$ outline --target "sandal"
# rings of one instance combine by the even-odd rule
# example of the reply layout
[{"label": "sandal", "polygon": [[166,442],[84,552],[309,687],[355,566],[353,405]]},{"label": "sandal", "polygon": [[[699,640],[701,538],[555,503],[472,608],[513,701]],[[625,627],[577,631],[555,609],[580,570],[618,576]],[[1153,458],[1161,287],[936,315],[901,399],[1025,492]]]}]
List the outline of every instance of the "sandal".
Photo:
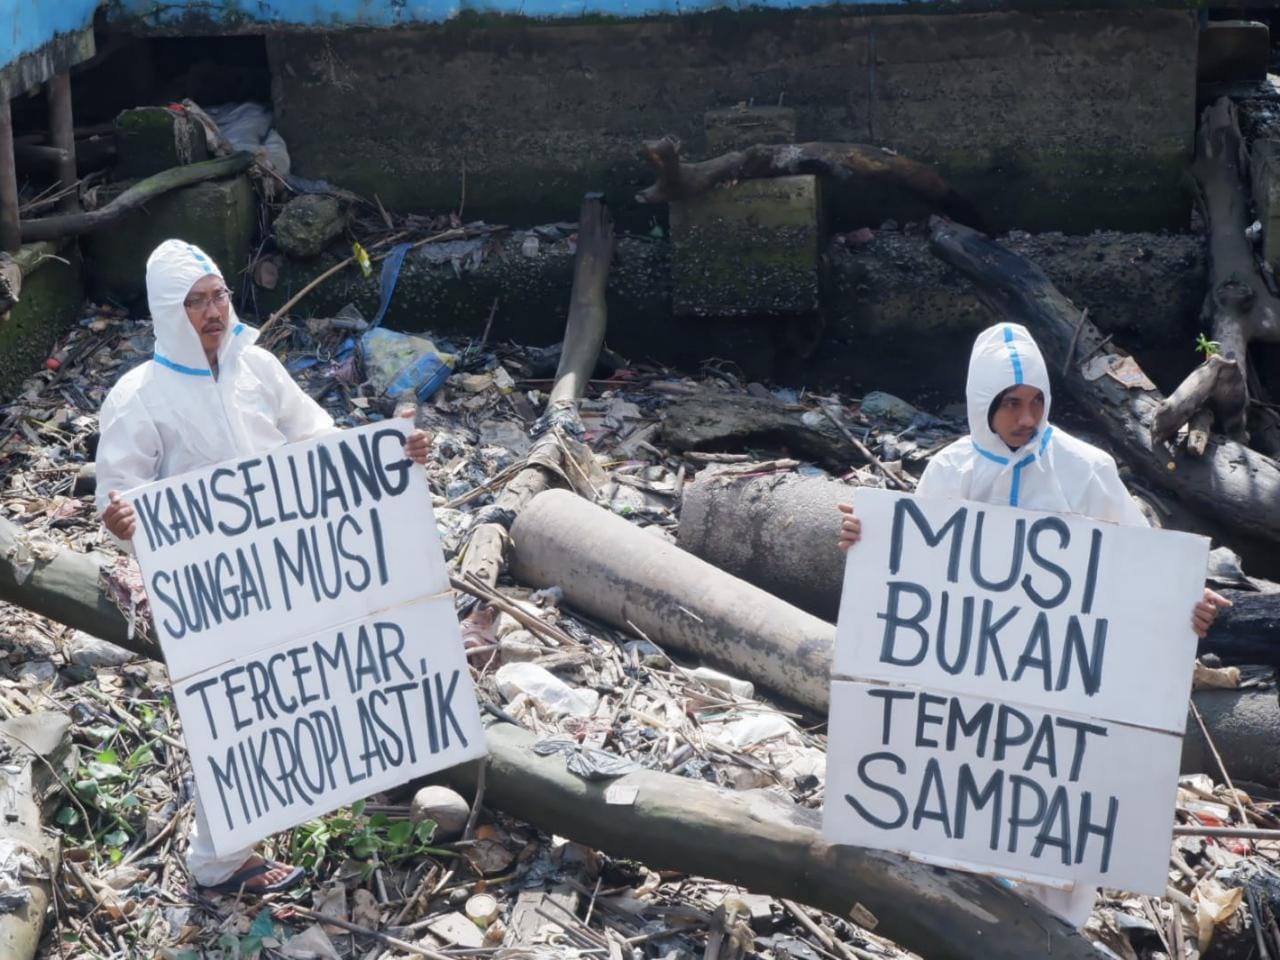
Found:
[{"label": "sandal", "polygon": [[211,885],[199,885],[200,890],[216,894],[235,895],[242,891],[246,894],[261,895],[283,892],[295,886],[306,877],[307,871],[302,867],[294,867],[287,876],[273,883],[247,887],[243,886],[250,880],[272,870],[287,865],[265,858],[261,863],[241,869],[222,882]]}]

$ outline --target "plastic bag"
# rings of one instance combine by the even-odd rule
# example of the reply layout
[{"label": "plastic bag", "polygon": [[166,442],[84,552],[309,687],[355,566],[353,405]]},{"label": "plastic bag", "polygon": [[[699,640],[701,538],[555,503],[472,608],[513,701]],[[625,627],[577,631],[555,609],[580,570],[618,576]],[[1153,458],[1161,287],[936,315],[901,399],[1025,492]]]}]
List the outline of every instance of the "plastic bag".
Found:
[{"label": "plastic bag", "polygon": [[377,391],[391,399],[398,399],[412,393],[420,401],[428,399],[451,374],[455,360],[454,356],[438,350],[431,340],[378,327],[368,331],[360,339],[366,376]]}]

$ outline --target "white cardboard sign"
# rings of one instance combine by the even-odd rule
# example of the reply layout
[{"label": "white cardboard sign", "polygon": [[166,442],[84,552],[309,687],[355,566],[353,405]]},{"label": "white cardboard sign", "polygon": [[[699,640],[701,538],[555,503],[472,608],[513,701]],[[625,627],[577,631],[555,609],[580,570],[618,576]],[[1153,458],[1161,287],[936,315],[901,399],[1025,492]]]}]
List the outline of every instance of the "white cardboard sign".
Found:
[{"label": "white cardboard sign", "polygon": [[864,535],[847,559],[834,656],[824,834],[830,841],[909,852],[969,869],[1058,883],[1090,882],[1150,893],[1163,893],[1181,740],[1196,644],[1189,618],[1202,588],[1209,544],[1192,535],[1094,522],[1077,517],[865,489],[854,498]]},{"label": "white cardboard sign", "polygon": [[167,662],[213,846],[222,855],[373,793],[486,753],[479,713],[454,611],[425,474],[403,455],[409,423],[398,418],[295,444],[140,487],[125,494],[139,516],[134,542],[150,601],[156,633]]},{"label": "white cardboard sign", "polygon": [[411,425],[399,417],[149,484],[126,493],[139,518],[133,543],[145,580],[159,642],[175,681],[245,655],[281,637],[306,635],[324,627],[449,589],[424,472],[403,456],[403,441]]},{"label": "white cardboard sign", "polygon": [[1160,895],[1165,887],[1182,738],[1173,734],[917,687],[837,680],[831,690],[824,835],[836,842],[944,858],[958,867],[1039,882],[1061,879]]},{"label": "white cardboard sign", "polygon": [[215,849],[244,847],[246,838],[267,836],[413,778],[485,755],[485,740],[451,598],[446,595],[407,604],[308,636],[284,641],[174,684],[174,693]]}]

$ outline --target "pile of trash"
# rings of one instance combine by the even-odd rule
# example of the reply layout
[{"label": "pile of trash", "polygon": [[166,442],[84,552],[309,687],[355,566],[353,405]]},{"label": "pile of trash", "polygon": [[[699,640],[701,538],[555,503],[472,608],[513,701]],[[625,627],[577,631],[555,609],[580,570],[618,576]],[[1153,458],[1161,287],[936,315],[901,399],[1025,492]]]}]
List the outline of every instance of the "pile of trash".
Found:
[{"label": "pile of trash", "polygon": [[[54,710],[71,716],[81,764],[51,825],[62,832],[62,867],[56,877],[57,930],[45,937],[40,957],[155,956],[171,958],[325,957],[382,960],[403,956],[529,958],[886,958],[908,956],[865,924],[698,877],[661,873],[554,836],[438,787],[381,796],[275,837],[271,856],[312,868],[310,886],[259,901],[194,894],[181,857],[191,810],[190,771],[162,666],[12,606],[0,606],[5,642],[0,654],[0,719]],[[745,791],[763,791],[812,810],[822,806],[826,742],[823,718],[778,707],[747,681],[673,656],[641,634],[604,626],[563,605],[560,592],[503,584],[492,604],[459,595],[463,635],[478,689],[491,710],[537,735],[537,752],[564,755],[569,771],[590,782],[645,768]],[[613,357],[598,368],[568,446],[576,490],[660,538],[675,539],[683,490],[704,470],[745,477],[779,474],[839,477],[856,484],[910,486],[931,455],[967,430],[958,408],[929,413],[883,393],[848,399],[750,383],[731,367],[711,363],[695,378]],[[276,325],[266,339],[306,390],[345,427],[393,416],[407,400],[434,439],[428,472],[438,526],[448,558],[457,558],[473,525],[488,521],[502,485],[524,465],[558,360],[558,349],[393,334],[348,309],[336,317]],[[1199,775],[1182,781],[1168,896],[1135,898],[1104,890],[1086,933],[1102,948],[1121,958],[1280,955],[1280,845],[1246,832],[1280,827],[1280,803],[1230,787]],[[92,504],[96,412],[114,380],[151,355],[149,324],[110,307],[91,306],[51,360],[0,413],[0,513],[27,531],[82,551],[109,548]],[[718,439],[675,431],[668,413],[691,398],[717,400],[768,419],[767,429],[725,421]],[[830,436],[868,451],[856,469],[823,452]],[[1235,671],[1233,684],[1273,684],[1262,672]]]}]

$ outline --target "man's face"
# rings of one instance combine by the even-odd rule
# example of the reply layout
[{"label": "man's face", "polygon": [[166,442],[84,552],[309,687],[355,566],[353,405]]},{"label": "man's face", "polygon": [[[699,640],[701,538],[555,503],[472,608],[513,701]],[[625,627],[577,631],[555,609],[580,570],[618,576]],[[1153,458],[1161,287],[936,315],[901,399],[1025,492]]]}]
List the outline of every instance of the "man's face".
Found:
[{"label": "man's face", "polygon": [[1011,388],[1004,393],[991,418],[991,428],[1011,449],[1020,448],[1033,438],[1044,416],[1045,406],[1043,392],[1029,385],[1022,385]]},{"label": "man's face", "polygon": [[215,275],[207,275],[193,285],[184,300],[187,316],[200,339],[201,345],[207,355],[216,354],[228,325],[230,310],[229,294],[221,278]]}]

